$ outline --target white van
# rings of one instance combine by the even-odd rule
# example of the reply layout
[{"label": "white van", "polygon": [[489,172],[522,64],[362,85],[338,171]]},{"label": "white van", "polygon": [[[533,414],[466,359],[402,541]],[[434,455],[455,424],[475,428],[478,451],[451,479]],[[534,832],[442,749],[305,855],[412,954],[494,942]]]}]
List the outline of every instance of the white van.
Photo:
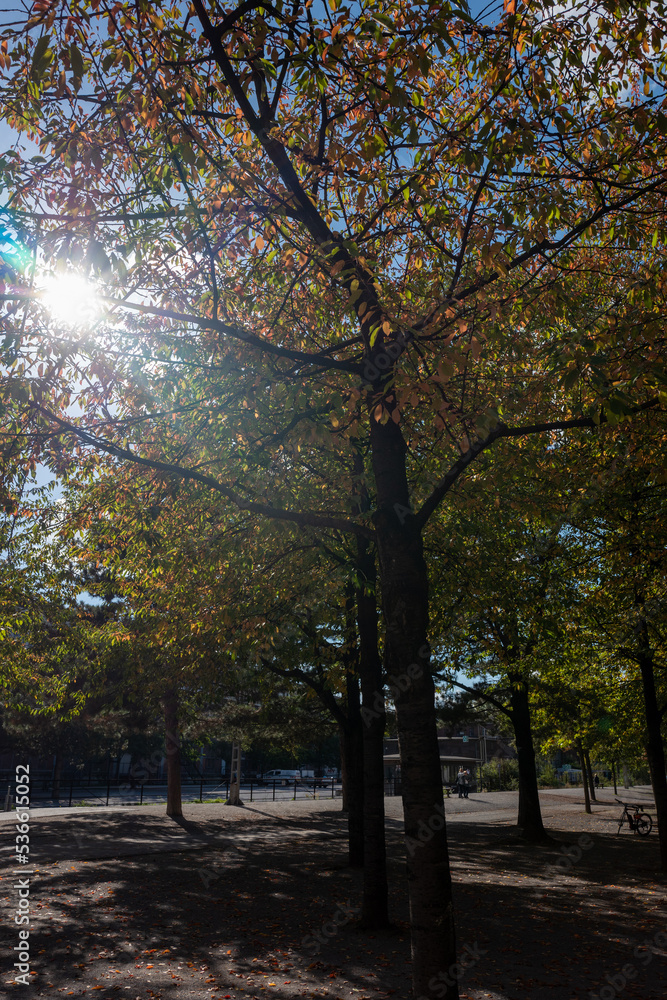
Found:
[{"label": "white van", "polygon": [[295,780],[300,782],[301,778],[301,771],[293,769],[275,769],[263,773],[262,778],[263,782],[271,783],[276,782],[284,785],[293,784]]}]

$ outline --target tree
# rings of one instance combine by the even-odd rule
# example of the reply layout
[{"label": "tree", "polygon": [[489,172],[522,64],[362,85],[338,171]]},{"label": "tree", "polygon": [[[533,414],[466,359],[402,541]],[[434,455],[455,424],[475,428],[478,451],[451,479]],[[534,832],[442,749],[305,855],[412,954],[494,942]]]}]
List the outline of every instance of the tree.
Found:
[{"label": "tree", "polygon": [[[604,432],[590,439],[578,467],[568,469],[572,499],[562,524],[561,545],[571,576],[572,597],[567,608],[566,638],[558,659],[545,669],[538,695],[539,703],[547,708],[556,739],[559,732],[569,742],[578,744],[584,776],[588,773],[591,796],[595,797],[589,753],[597,747],[608,747],[612,760],[634,756],[640,737],[638,729],[637,681],[643,691],[646,751],[659,812],[667,791],[664,775],[664,739],[661,728],[664,711],[664,619],[663,570],[664,422],[661,415],[643,416],[616,433]],[[661,842],[661,862],[664,868],[664,846]]]},{"label": "tree", "polygon": [[[90,522],[95,542],[104,524],[118,552],[124,578],[132,556],[135,595],[145,590],[145,579],[151,577],[151,606],[159,592],[167,596],[161,615],[173,616],[173,596],[184,588],[180,603],[181,638],[195,631],[199,645],[208,643],[247,657],[253,647],[261,653],[256,662],[279,676],[297,680],[315,693],[340,726],[343,755],[343,808],[348,811],[351,863],[364,867],[363,924],[369,928],[389,924],[384,824],[383,703],[384,678],[378,644],[375,553],[367,538],[348,539],[332,536],[312,540],[266,526],[260,531],[255,520],[222,513],[197,484],[189,484],[176,496],[165,497],[162,485],[136,476],[125,477],[114,465],[104,477],[105,460],[96,466],[94,480],[76,507],[88,515],[74,514],[74,529]],[[325,461],[317,469],[322,478],[328,473]],[[361,490],[358,507],[369,503]],[[361,713],[360,693],[369,709]],[[138,493],[133,505],[127,490]],[[358,474],[362,469],[359,456],[355,457]],[[344,698],[338,697],[343,676]],[[227,609],[233,607],[233,626]],[[182,561],[184,547],[189,560]],[[217,526],[212,538],[211,522]]]},{"label": "tree", "polygon": [[50,522],[42,516],[43,488],[27,489],[23,483],[19,503],[13,503],[11,512],[0,517],[0,544],[3,550],[3,571],[0,586],[0,686],[3,690],[6,707],[10,712],[33,716],[43,715],[44,730],[56,738],[68,721],[79,714],[98,691],[104,679],[103,660],[105,648],[103,637],[105,609],[90,609],[77,602],[78,585],[70,564],[62,560],[56,541],[50,536]]},{"label": "tree", "polygon": [[664,740],[664,718],[667,711],[667,693],[665,689],[665,537],[664,533],[665,475],[660,451],[654,452],[649,445],[662,445],[663,427],[659,424],[644,429],[642,438],[630,438],[624,460],[606,479],[601,497],[606,502],[581,513],[574,523],[584,533],[591,552],[589,591],[585,613],[589,623],[598,633],[609,669],[621,672],[639,670],[644,703],[645,746],[658,817],[661,867],[667,871],[667,786]]},{"label": "tree", "polygon": [[[5,161],[17,220],[47,253],[118,276],[114,310],[143,316],[101,336],[42,338],[44,315],[27,289],[10,290],[7,323],[23,358],[6,381],[12,443],[25,434],[40,457],[57,461],[62,447],[97,448],[162,472],[167,479],[195,479],[241,509],[306,526],[374,537],[378,550],[386,674],[408,679],[395,699],[402,758],[406,836],[413,838],[442,801],[428,643],[429,599],[423,536],[432,515],[477,457],[500,440],[585,427],[654,401],[656,351],[648,329],[634,327],[639,307],[655,327],[660,285],[665,118],[658,104],[664,79],[665,5],[641,3],[586,18],[544,5],[507,4],[488,24],[446,3],[333,6],[243,4],[232,11],[196,0],[188,11],[155,3],[45,2],[11,41],[5,60],[7,119],[39,141],[45,162]],[[431,996],[456,956],[445,829],[409,859],[415,995]],[[362,435],[373,518],[308,488],[295,496],[291,470],[321,445],[342,454]],[[589,287],[587,318],[572,325],[569,306],[584,284]],[[206,434],[214,444],[203,466],[199,443]],[[186,393],[181,377],[185,368],[197,374]],[[650,22],[653,53],[641,46]],[[81,419],[71,413],[76,383]]]},{"label": "tree", "polygon": [[[123,598],[116,622],[115,642],[131,642],[135,655],[131,685],[139,684],[158,695],[170,717],[167,733],[176,732],[176,710],[180,692],[190,702],[193,683],[201,686],[205,669],[208,690],[227,688],[218,670],[233,657],[235,664],[252,662],[315,692],[340,725],[344,764],[344,808],[348,807],[351,863],[363,865],[364,835],[376,844],[364,866],[365,884],[363,919],[368,926],[384,926],[388,923],[385,861],[382,752],[383,713],[376,708],[384,684],[378,664],[373,552],[363,549],[364,569],[370,580],[362,594],[360,577],[344,582],[357,563],[358,548],[332,540],[320,545],[265,527],[260,532],[254,519],[224,515],[197,484],[189,484],[175,494],[146,475],[121,468],[107,458],[98,463],[89,482],[81,475],[57,506],[69,512],[65,530],[74,540],[73,554],[83,566],[83,576],[96,596]],[[362,745],[371,726],[364,727],[360,710],[358,673],[364,678],[363,663],[375,654],[370,680],[374,707],[372,722],[380,734],[372,753],[373,769],[380,770],[374,794],[381,804],[370,824],[365,818],[372,795],[368,781],[364,782]],[[177,814],[178,742],[166,738],[173,752],[167,757],[174,802],[167,811]],[[275,693],[257,673],[254,679],[256,697],[272,698]],[[345,679],[347,706],[339,698],[341,673]]]},{"label": "tree", "polygon": [[[481,482],[470,488],[459,510],[453,505],[439,521],[440,533],[432,536],[434,576],[434,611],[433,634],[443,636],[436,643],[436,655],[442,662],[440,676],[470,697],[485,700],[512,723],[517,753],[519,782],[518,834],[529,841],[546,838],[540,808],[531,717],[531,698],[551,660],[558,660],[566,633],[567,622],[576,593],[570,579],[571,566],[564,564],[561,538],[566,507],[559,487],[553,458],[541,459],[539,482],[528,485],[509,482],[497,457]],[[502,526],[488,519],[489,496],[509,511]],[[522,494],[519,513],[514,513],[518,494]],[[461,678],[462,670],[469,677],[466,684]]]},{"label": "tree", "polygon": [[574,748],[579,758],[585,795],[585,812],[591,813],[590,797],[594,795],[589,753],[596,741],[602,721],[609,718],[610,706],[610,685],[593,669],[584,649],[579,646],[572,647],[559,650],[556,663],[552,663],[546,677],[541,678],[534,696],[545,736],[542,742],[542,749],[547,751],[556,747],[563,749]]}]

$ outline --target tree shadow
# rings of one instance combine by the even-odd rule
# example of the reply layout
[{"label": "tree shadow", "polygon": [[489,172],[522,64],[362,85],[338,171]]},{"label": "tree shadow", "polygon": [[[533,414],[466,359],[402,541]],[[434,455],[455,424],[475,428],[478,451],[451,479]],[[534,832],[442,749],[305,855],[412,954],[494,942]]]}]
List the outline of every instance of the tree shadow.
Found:
[{"label": "tree shadow", "polygon": [[[32,882],[32,968],[38,973],[35,997],[59,989],[76,996],[97,986],[101,997],[142,995],[186,1000],[210,989],[237,1000],[265,993],[282,1000],[310,994],[317,996],[410,996],[410,960],[404,851],[399,820],[387,822],[393,931],[367,933],[357,926],[363,874],[347,867],[346,818],[333,812],[310,824],[300,820],[271,826],[256,822],[224,828],[224,843],[213,838],[221,826],[212,819],[168,823],[198,847],[124,857],[40,863]],[[512,828],[460,823],[449,828],[459,949],[465,960],[460,984],[462,998],[495,996],[499,1000],[583,1000],[632,963],[637,975],[624,986],[623,996],[652,1000],[664,996],[667,980],[654,936],[666,926],[657,906],[665,896],[651,870],[658,853],[655,841],[594,834],[579,855],[512,839]],[[137,821],[86,818],[89,836],[108,837],[137,832]],[[163,817],[146,817],[138,824],[142,836],[164,837]],[[557,834],[566,846],[577,847],[578,834]]]}]

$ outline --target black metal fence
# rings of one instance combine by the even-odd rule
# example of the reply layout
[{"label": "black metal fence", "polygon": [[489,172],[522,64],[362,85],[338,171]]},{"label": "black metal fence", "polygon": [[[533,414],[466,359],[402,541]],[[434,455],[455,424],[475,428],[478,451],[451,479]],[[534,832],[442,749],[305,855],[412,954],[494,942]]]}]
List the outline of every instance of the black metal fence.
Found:
[{"label": "black metal fence", "polygon": [[[68,806],[77,805],[137,805],[166,799],[166,781],[160,777],[141,781],[130,781],[125,777],[115,778],[107,777],[104,781],[87,780],[79,775],[61,781],[59,795],[55,798],[50,794],[51,778],[44,780],[31,776],[31,804],[34,808],[41,802]],[[241,782],[240,789],[242,800],[257,801],[316,798],[321,796],[335,798],[341,784],[334,778],[311,780],[282,780]],[[198,779],[181,777],[182,796],[186,802],[191,795],[199,796],[188,800],[199,802],[214,799],[229,799],[229,779],[206,778],[202,775]],[[0,786],[13,795],[13,773],[0,780]]]}]

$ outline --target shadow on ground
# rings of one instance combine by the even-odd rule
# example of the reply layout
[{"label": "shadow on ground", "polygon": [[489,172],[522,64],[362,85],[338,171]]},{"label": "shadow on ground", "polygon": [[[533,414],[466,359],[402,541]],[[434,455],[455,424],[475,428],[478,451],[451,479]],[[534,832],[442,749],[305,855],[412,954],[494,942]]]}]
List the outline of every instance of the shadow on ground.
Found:
[{"label": "shadow on ground", "polygon": [[[77,819],[81,838],[98,839],[97,845],[82,846],[77,861],[42,862],[32,884],[32,967],[37,973],[30,997],[64,995],[188,1000],[268,996],[286,1000],[301,996],[339,998],[409,997],[410,971],[405,872],[399,822],[388,821],[393,931],[371,934],[358,929],[354,912],[361,900],[361,872],[347,867],[344,817],[335,812],[313,821],[225,826],[224,837],[215,821],[172,823],[168,835],[162,818]],[[510,828],[479,824],[451,824],[450,839],[460,951],[473,956],[460,982],[461,997],[503,1000],[583,1000],[624,977],[623,997],[656,1000],[667,993],[664,953],[655,936],[667,930],[664,887],[651,875],[657,856],[657,840],[594,834],[581,848],[576,834],[556,834],[571,851],[570,859],[559,846],[529,846],[516,841]],[[81,861],[81,852],[110,847],[109,836],[130,838],[140,830],[142,836],[186,838],[189,850]],[[51,845],[59,853],[72,846],[72,829],[60,833],[70,841]],[[11,884],[5,879],[5,898],[12,904]],[[632,977],[623,974],[623,966],[636,970]]]}]

